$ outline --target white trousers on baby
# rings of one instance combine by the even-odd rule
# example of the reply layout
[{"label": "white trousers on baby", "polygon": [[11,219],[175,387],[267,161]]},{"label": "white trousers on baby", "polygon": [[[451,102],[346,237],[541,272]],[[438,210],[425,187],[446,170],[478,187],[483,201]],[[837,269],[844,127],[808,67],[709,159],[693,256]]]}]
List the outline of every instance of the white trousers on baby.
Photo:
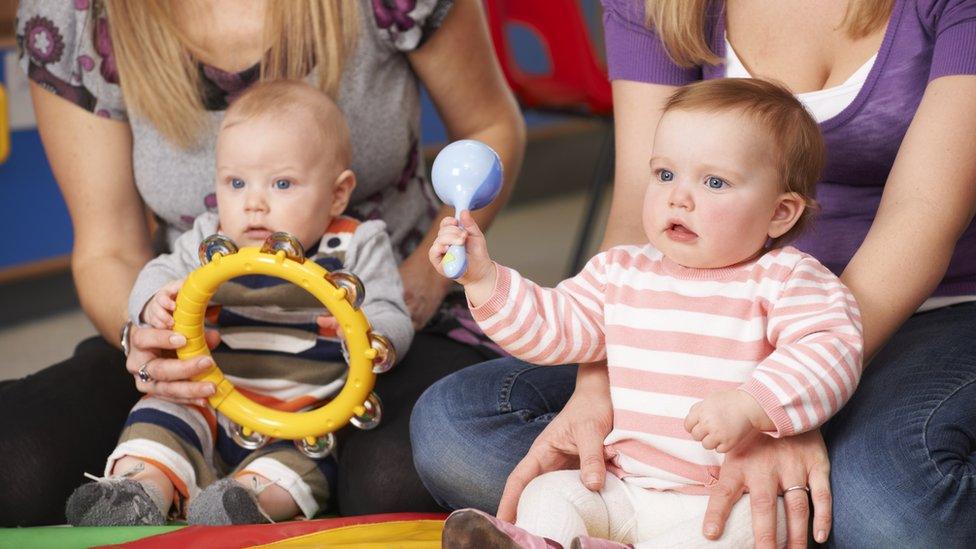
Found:
[{"label": "white trousers on baby", "polygon": [[[568,547],[574,537],[585,535],[631,544],[637,548],[690,547],[754,547],[749,494],[744,495],[733,508],[721,538],[715,541],[707,540],[701,532],[708,497],[647,489],[628,484],[611,474],[607,474],[604,488],[598,492],[590,491],[581,483],[579,470],[565,470],[548,473],[536,478],[526,487],[519,501],[516,525],[534,534],[554,540]],[[786,524],[782,498],[778,498],[777,516],[777,546],[784,547],[786,539]]]}]

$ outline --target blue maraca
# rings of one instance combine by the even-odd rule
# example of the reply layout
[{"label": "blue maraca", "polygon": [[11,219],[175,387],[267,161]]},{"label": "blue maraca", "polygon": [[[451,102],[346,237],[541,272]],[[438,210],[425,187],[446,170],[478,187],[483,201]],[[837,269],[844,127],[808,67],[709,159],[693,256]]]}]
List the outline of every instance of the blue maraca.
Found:
[{"label": "blue maraca", "polygon": [[[432,181],[436,193],[443,203],[456,207],[455,217],[460,225],[461,211],[478,209],[487,205],[496,197],[502,187],[503,175],[501,162],[496,152],[485,144],[475,140],[460,140],[447,145],[435,158],[432,168]],[[467,266],[467,255],[464,245],[451,245],[441,262],[445,275],[452,279],[456,279],[465,273]]]}]

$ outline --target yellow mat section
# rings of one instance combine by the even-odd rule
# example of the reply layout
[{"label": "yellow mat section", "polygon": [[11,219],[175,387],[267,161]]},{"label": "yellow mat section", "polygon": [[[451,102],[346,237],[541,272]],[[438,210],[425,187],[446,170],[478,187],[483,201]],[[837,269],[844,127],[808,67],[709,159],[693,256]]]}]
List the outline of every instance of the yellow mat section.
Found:
[{"label": "yellow mat section", "polygon": [[439,549],[441,545],[441,536],[444,520],[414,520],[412,521],[398,521],[347,526],[291,538],[255,547],[266,548],[280,548],[313,547],[378,549],[383,548],[428,549]]}]

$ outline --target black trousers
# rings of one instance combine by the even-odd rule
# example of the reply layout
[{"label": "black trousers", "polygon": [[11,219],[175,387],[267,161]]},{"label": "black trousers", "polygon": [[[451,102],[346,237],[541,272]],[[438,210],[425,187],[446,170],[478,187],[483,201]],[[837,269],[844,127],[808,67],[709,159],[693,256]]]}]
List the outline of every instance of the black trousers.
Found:
[{"label": "black trousers", "polygon": [[[64,503],[72,491],[86,481],[83,472],[100,475],[129,411],[140,396],[125,368],[122,353],[97,336],[80,343],[71,358],[23,379],[0,382],[0,527],[29,526],[64,523]],[[423,486],[414,468],[409,434],[410,413],[419,395],[435,381],[461,368],[496,356],[485,348],[467,346],[436,332],[421,331],[416,334],[411,349],[394,370],[378,377],[376,390],[383,403],[383,419],[379,428],[364,432],[348,426],[338,433],[339,483],[337,493],[338,512],[345,515],[399,512],[435,511],[440,509]]]}]

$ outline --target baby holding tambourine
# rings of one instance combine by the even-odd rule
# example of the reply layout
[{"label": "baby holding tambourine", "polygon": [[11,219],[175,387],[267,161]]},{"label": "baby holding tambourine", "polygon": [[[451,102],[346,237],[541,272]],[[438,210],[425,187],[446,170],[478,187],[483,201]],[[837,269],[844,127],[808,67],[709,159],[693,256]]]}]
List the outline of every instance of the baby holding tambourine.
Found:
[{"label": "baby holding tambourine", "polygon": [[[130,296],[130,319],[162,329],[172,329],[176,296],[187,275],[200,265],[197,249],[205,238],[218,232],[240,246],[260,246],[276,231],[294,235],[306,258],[329,271],[347,270],[359,277],[367,291],[361,308],[374,330],[390,339],[392,355],[404,356],[411,342],[413,331],[394,254],[382,220],[360,221],[342,215],[357,181],[352,171],[349,131],[342,113],[328,96],[301,81],[273,81],[253,85],[229,106],[221,124],[216,150],[216,212],[203,213],[175,243],[173,251],[149,262],[141,271]],[[79,487],[68,500],[65,513],[70,524],[91,526],[164,524],[167,518],[184,516],[190,524],[241,524],[287,519],[300,514],[310,518],[325,508],[335,487],[337,464],[332,454],[316,459],[300,451],[291,441],[273,441],[252,451],[233,441],[234,424],[201,399],[179,402],[148,396],[138,402],[128,416],[117,447],[108,458],[103,479]],[[291,412],[317,406],[341,390],[347,370],[336,322],[311,294],[287,281],[262,275],[244,275],[221,284],[206,313],[208,324],[219,329],[222,342],[212,351],[225,375],[244,396],[271,408]],[[140,383],[153,383],[151,361],[139,371]]]}]

